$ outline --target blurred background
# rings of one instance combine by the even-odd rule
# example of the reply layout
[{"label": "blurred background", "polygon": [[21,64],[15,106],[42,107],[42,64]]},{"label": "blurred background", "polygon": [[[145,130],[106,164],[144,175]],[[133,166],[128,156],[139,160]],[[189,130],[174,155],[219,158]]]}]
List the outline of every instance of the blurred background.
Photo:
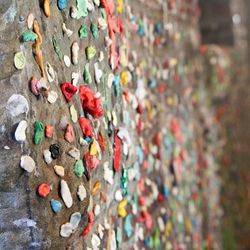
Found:
[{"label": "blurred background", "polygon": [[221,240],[224,249],[250,249],[250,173],[249,169],[250,157],[250,134],[249,130],[250,124],[250,95],[249,82],[250,66],[249,62],[250,36],[250,1],[244,0],[199,0],[201,10],[200,27],[202,42],[201,52],[205,54],[207,71],[206,79],[208,87],[214,94],[213,103],[216,107],[216,116],[221,128],[221,133],[222,144],[224,148],[219,175],[221,178],[221,203],[222,207]]}]

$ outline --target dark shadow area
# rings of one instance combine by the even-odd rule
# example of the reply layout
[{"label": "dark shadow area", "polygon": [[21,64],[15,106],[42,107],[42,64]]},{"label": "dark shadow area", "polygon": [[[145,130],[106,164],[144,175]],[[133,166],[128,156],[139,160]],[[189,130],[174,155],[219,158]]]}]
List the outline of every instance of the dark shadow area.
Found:
[{"label": "dark shadow area", "polygon": [[215,44],[227,46],[232,46],[234,42],[233,36],[232,21],[231,13],[230,8],[230,0],[200,0],[199,2],[202,13],[200,23],[200,27],[202,39],[202,44]]}]

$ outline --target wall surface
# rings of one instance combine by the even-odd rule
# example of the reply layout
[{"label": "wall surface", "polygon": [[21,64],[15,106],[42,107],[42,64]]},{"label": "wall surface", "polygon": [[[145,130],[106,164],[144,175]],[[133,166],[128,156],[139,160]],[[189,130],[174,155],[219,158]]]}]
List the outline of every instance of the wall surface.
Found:
[{"label": "wall surface", "polygon": [[[207,219],[218,221],[218,195],[219,186],[216,174],[217,165],[214,150],[217,140],[216,125],[203,78],[199,47],[200,39],[198,24],[199,10],[196,1],[116,1],[113,7],[113,0],[89,1],[89,6],[85,0],[57,1],[68,5],[60,11],[56,1],[49,1],[51,15],[46,17],[42,1],[28,1],[6,0],[0,2],[0,58],[1,63],[0,84],[1,88],[0,111],[0,172],[0,249],[194,249],[198,249],[202,246],[210,248],[214,241],[211,232],[215,230],[217,223],[206,223]],[[55,129],[52,138],[44,137],[44,131],[40,134],[41,142],[34,143],[34,126],[36,121],[41,121],[44,126],[52,125]],[[47,165],[42,153],[56,143],[60,149],[59,157]],[[20,158],[27,154],[35,160],[36,168],[29,173],[20,167]],[[27,120],[26,139],[22,142],[17,142],[15,135],[20,120]],[[73,199],[73,206],[63,200],[61,178],[67,182]],[[27,19],[31,22],[30,35],[38,38],[29,42],[23,42],[20,38],[27,29]],[[79,49],[78,63],[73,63],[72,48],[73,42],[77,42]],[[57,215],[51,209],[51,200],[57,200],[63,207]],[[44,182],[49,191],[48,197],[40,197],[38,187]],[[23,58],[17,58],[18,65],[13,63],[15,53],[22,51],[27,64],[21,69]],[[66,91],[73,96],[67,102],[61,90],[64,82],[68,82]],[[56,164],[64,167],[65,176],[58,176],[53,169]],[[72,5],[76,7],[84,17],[71,18]],[[86,196],[81,202],[77,194],[80,184],[86,192]],[[91,46],[95,47],[97,53],[91,59],[86,51]],[[41,38],[34,26],[30,12],[34,15],[40,30]],[[79,31],[82,25],[86,27],[87,37],[81,37]],[[72,158],[68,153],[73,147],[80,157]],[[70,65],[66,65],[64,59],[65,54],[69,57]],[[68,223],[72,214],[80,212],[80,223],[78,214]],[[36,77],[39,81],[31,85],[31,77]],[[86,118],[81,128],[78,118]],[[49,103],[53,96],[57,97],[55,103]],[[216,199],[208,199],[211,191]],[[69,30],[62,30],[63,22]],[[74,107],[78,116],[71,114]],[[39,68],[39,64],[44,66],[44,71]],[[48,63],[53,67],[48,72]],[[84,170],[80,168],[83,159]],[[33,167],[30,161],[27,167]]]}]

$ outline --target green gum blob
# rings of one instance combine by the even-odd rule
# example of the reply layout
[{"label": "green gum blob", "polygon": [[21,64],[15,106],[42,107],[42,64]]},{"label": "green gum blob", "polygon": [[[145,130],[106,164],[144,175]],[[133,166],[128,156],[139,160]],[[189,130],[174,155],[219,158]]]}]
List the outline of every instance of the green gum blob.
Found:
[{"label": "green gum blob", "polygon": [[79,32],[79,37],[82,38],[87,38],[87,29],[86,25],[83,24],[80,28],[78,34]]},{"label": "green gum blob", "polygon": [[96,24],[92,23],[91,24],[90,29],[92,34],[94,38],[97,38],[98,36],[98,29]]},{"label": "green gum blob", "polygon": [[82,160],[79,160],[75,162],[74,169],[74,174],[78,177],[82,177],[82,176],[84,172],[84,168]]},{"label": "green gum blob", "polygon": [[120,245],[122,241],[122,231],[120,227],[118,227],[116,233],[116,238],[118,245]]},{"label": "green gum blob", "polygon": [[78,18],[77,16],[78,19],[82,17],[87,17],[88,13],[87,6],[87,1],[89,0],[77,0]]},{"label": "green gum blob", "polygon": [[83,75],[85,83],[89,85],[90,84],[92,83],[92,79],[89,69],[89,64],[88,62],[85,66]]},{"label": "green gum blob", "polygon": [[60,60],[62,60],[63,56],[59,43],[59,42],[56,37],[57,36],[53,36],[52,39],[52,41],[54,49]]},{"label": "green gum blob", "polygon": [[35,41],[37,39],[37,35],[32,31],[27,31],[23,33],[21,37],[21,41],[24,42]]},{"label": "green gum blob", "polygon": [[44,124],[43,126],[42,122],[36,121],[34,125],[35,131],[34,136],[33,140],[34,138],[34,144],[37,145],[41,143],[43,141],[44,137]]},{"label": "green gum blob", "polygon": [[104,8],[100,8],[102,18],[106,20],[107,20],[106,12]]},{"label": "green gum blob", "polygon": [[152,239],[153,237],[153,243],[154,249],[160,249],[161,245],[160,236],[160,232],[158,228],[157,227],[154,231],[153,235]]}]

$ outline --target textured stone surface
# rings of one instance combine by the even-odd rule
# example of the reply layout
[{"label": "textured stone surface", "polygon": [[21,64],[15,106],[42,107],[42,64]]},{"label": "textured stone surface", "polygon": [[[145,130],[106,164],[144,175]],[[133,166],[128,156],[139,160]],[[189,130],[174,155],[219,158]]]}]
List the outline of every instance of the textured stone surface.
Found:
[{"label": "textured stone surface", "polygon": [[[27,28],[27,18],[30,12],[37,18],[43,39],[42,49],[45,62],[49,61],[58,73],[58,82],[70,80],[71,72],[59,62],[58,57],[54,52],[51,39],[55,32],[61,40],[63,36],[61,26],[68,13],[59,11],[56,5],[56,1],[52,1],[51,8],[52,15],[48,20],[39,6],[44,1],[34,1],[1,0],[0,5],[0,64],[1,68],[0,79],[1,96],[0,105],[0,146],[1,150],[0,159],[0,222],[0,249],[63,249],[67,246],[74,246],[73,249],[85,249],[78,232],[69,239],[64,239],[59,236],[60,225],[68,221],[72,212],[64,208],[59,215],[53,214],[48,199],[39,198],[36,193],[37,186],[43,181],[54,185],[52,192],[54,197],[59,198],[58,189],[59,179],[54,173],[53,168],[48,168],[43,159],[43,150],[48,149],[51,141],[47,140],[42,146],[33,147],[33,125],[35,120],[49,121],[53,125],[57,124],[62,114],[69,116],[69,111],[57,85],[53,84],[52,89],[58,92],[60,97],[56,105],[51,105],[45,100],[37,100],[29,90],[29,80],[34,75],[40,78],[40,72],[32,53],[32,43],[21,44],[18,39]],[[6,104],[10,96],[15,93],[23,95],[28,101],[30,109],[27,115],[23,114],[16,117],[8,116],[5,109]],[[22,154],[30,154],[36,161],[38,168],[38,178],[33,173],[28,174],[19,167],[20,159]],[[14,136],[15,130],[19,122],[24,119],[28,121],[28,127],[26,131],[27,139],[23,146],[15,141]],[[20,50],[24,52],[27,62],[26,67],[22,70],[17,70],[13,63],[14,54]],[[58,142],[64,150],[70,146],[63,139],[63,130],[54,135],[53,142]],[[72,177],[69,170],[65,178],[69,183],[70,189],[75,191],[73,195],[74,200],[78,199],[76,192],[80,182],[69,182]],[[88,197],[80,204],[75,202],[73,206],[74,211],[79,211],[83,214],[87,207]],[[36,227],[30,227],[24,224],[20,227],[16,226],[14,222],[21,219],[30,219],[36,223]],[[73,164],[75,159],[66,158],[64,153],[60,159],[67,171]],[[67,39],[61,45],[63,50],[69,50],[71,41]],[[4,146],[10,146],[9,150],[4,149]],[[87,222],[83,218],[81,223]],[[82,41],[81,48],[85,45]],[[78,36],[76,31],[74,36]],[[78,228],[83,228],[82,224]]]}]

